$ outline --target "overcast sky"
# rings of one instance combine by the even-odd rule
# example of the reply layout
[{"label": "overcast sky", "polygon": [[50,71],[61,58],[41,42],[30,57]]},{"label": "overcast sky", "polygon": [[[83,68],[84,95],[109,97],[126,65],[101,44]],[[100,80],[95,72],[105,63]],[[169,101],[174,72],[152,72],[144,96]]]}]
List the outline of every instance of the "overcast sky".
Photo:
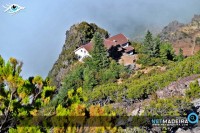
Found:
[{"label": "overcast sky", "polygon": [[200,0],[0,0],[0,5],[10,4],[18,4],[26,7],[26,9],[13,16],[3,12],[4,8],[0,6],[0,55],[2,55],[4,59],[8,60],[10,57],[14,57],[24,62],[22,74],[25,78],[36,75],[41,75],[46,77],[54,62],[56,61],[64,43],[66,30],[70,28],[71,25],[83,21],[93,22],[109,31],[113,35],[119,33],[123,33],[132,39],[135,36],[143,34],[147,29],[147,27],[153,28],[157,30],[166,25],[173,20],[177,20],[185,23],[190,21],[194,14],[200,14]]}]

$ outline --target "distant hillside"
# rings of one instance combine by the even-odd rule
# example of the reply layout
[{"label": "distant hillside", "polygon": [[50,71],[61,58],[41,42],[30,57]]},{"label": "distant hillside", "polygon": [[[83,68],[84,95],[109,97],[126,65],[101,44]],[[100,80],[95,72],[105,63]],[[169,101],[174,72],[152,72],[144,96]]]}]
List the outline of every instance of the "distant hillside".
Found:
[{"label": "distant hillside", "polygon": [[183,54],[186,56],[188,56],[195,55],[193,54],[200,50],[200,15],[194,15],[193,19],[192,20],[189,24],[183,24],[176,21],[171,22],[168,26],[164,27],[164,28],[160,34],[158,35],[160,36],[162,40],[168,41],[172,43],[174,48],[176,52],[177,53],[178,53],[180,48],[183,50]]},{"label": "distant hillside", "polygon": [[108,32],[105,30],[99,27],[96,24],[92,23],[82,22],[78,24],[76,24],[70,27],[70,30],[66,31],[66,38],[65,43],[60,54],[58,59],[57,60],[54,64],[48,75],[48,77],[52,80],[52,84],[57,86],[59,88],[63,79],[68,72],[72,63],[74,62],[75,56],[73,52],[76,48],[83,44],[85,44],[89,42],[92,39],[95,32],[98,32],[105,38],[109,37]]}]

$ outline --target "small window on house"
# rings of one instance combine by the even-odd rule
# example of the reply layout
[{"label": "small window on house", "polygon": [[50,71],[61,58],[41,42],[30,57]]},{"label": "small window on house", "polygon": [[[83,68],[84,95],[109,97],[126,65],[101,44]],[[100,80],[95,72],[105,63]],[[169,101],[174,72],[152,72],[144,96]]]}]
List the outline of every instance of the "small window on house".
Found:
[{"label": "small window on house", "polygon": [[86,51],[83,52],[86,53]]},{"label": "small window on house", "polygon": [[81,51],[82,53],[82,50]]}]

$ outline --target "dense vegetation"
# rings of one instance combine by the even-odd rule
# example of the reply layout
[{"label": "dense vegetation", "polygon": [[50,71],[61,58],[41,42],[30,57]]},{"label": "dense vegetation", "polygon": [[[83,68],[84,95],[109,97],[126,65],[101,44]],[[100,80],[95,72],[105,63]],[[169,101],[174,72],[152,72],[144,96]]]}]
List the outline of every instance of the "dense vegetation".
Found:
[{"label": "dense vegetation", "polygon": [[[35,133],[46,132],[80,132],[84,131],[89,132],[103,132],[107,131],[112,132],[116,132],[117,128],[111,125],[111,120],[107,119],[105,120],[108,122],[102,121],[102,118],[98,117],[94,120],[88,118],[91,116],[114,116],[116,115],[109,107],[105,108],[98,105],[91,105],[89,106],[83,103],[87,98],[83,96],[83,92],[82,88],[74,89],[70,89],[66,94],[65,104],[63,105],[60,104],[56,106],[49,106],[49,103],[51,100],[56,87],[49,86],[49,80],[44,80],[39,76],[32,77],[25,81],[20,75],[22,63],[11,57],[7,64],[0,56],[0,113],[1,117],[0,122],[0,132],[22,133],[27,132]],[[95,127],[93,126],[89,127],[89,126],[84,127],[84,123],[86,125],[106,125],[104,126]],[[82,126],[82,128],[75,128],[78,126]]]},{"label": "dense vegetation", "polygon": [[142,45],[138,47],[139,58],[138,63],[146,66],[163,65],[168,64],[170,60],[171,61],[182,61],[184,59],[183,52],[180,48],[180,50],[178,55],[175,55],[174,51],[172,47],[172,44],[168,43],[169,42],[165,42],[161,41],[157,36],[156,38],[151,35],[153,34],[148,31],[145,37],[144,41]]},{"label": "dense vegetation", "polygon": [[[113,108],[108,104],[125,102],[130,105],[135,102],[146,99],[156,91],[165,87],[172,82],[184,77],[196,74],[200,74],[200,52],[194,56],[184,59],[182,50],[180,49],[179,54],[175,55],[173,50],[171,44],[162,41],[158,38],[153,37],[151,33],[147,32],[146,36],[142,44],[137,43],[133,43],[139,56],[138,63],[142,64],[144,69],[153,66],[161,65],[167,68],[163,71],[157,70],[156,67],[146,74],[141,71],[132,71],[125,67],[119,64],[114,60],[109,57],[103,43],[103,38],[102,33],[94,32],[99,30],[94,24],[92,29],[86,24],[82,23],[79,27],[84,29],[83,36],[87,38],[86,42],[92,39],[93,45],[93,49],[91,53],[92,57],[85,58],[84,63],[76,62],[75,55],[70,55],[64,58],[68,60],[68,64],[71,59],[71,66],[59,89],[54,86],[50,86],[50,82],[49,78],[43,79],[39,76],[31,77],[28,79],[23,79],[20,75],[23,63],[11,57],[7,63],[0,56],[0,113],[1,117],[0,124],[0,132],[4,132],[8,131],[12,133],[35,132],[122,132],[128,131],[143,132],[147,132],[139,128],[128,128],[124,130],[120,127],[116,127],[114,116],[122,115],[128,115],[124,112]],[[190,87],[186,92],[186,97],[172,97],[164,99],[153,98],[145,109],[142,115],[149,116],[175,115],[180,116],[185,116],[187,112],[192,108],[191,100],[200,97],[200,87],[197,81],[190,83]],[[68,53],[76,47],[72,46],[64,51]],[[96,124],[105,126],[87,126]],[[98,117],[100,116],[110,116],[108,117]],[[119,79],[124,82],[118,82]],[[60,65],[57,71],[59,71]],[[96,117],[96,119],[90,119]]]},{"label": "dense vegetation", "polygon": [[0,111],[1,119],[0,132],[4,132],[6,131],[13,126],[14,126],[19,123],[15,119],[22,116],[28,116],[32,115],[32,114],[43,106],[47,105],[52,97],[53,91],[54,93],[55,88],[47,85],[49,84],[48,80],[44,80],[39,76],[34,77],[30,77],[28,80],[24,80],[20,75],[22,64],[22,62],[20,62],[13,58],[9,58],[11,59],[6,63],[0,56]]},{"label": "dense vegetation", "polygon": [[129,71],[124,66],[120,65],[114,60],[111,60],[113,59],[107,57],[107,53],[104,47],[103,40],[100,35],[101,34],[96,33],[93,39],[94,46],[93,50],[91,54],[92,58],[89,57],[85,59],[85,63],[78,63],[66,77],[63,83],[63,85],[58,94],[51,103],[54,105],[62,103],[65,98],[65,95],[68,89],[75,89],[79,87],[83,87],[85,92],[93,89],[95,86],[103,84],[108,83],[116,82],[118,78],[126,78],[128,77],[128,73]]},{"label": "dense vegetation", "polygon": [[[65,95],[68,89],[75,89],[79,87],[83,87],[85,92],[93,95],[90,95],[90,102],[100,103],[102,105],[104,100],[108,103],[114,101],[121,101],[122,97],[130,99],[133,101],[139,99],[143,99],[147,97],[152,92],[157,91],[158,87],[162,88],[171,82],[176,80],[179,78],[169,78],[169,77],[170,73],[162,74],[155,75],[142,78],[136,78],[136,80],[127,81],[120,85],[116,82],[118,78],[125,79],[130,75],[130,71],[124,67],[120,65],[114,60],[107,57],[107,53],[105,47],[104,49],[103,41],[100,34],[95,34],[93,40],[94,46],[93,50],[91,54],[93,58],[86,58],[83,64],[78,63],[74,66],[72,70],[66,77],[63,83],[63,85],[59,92],[51,103],[54,105],[61,103],[64,103]],[[157,38],[153,38],[151,33],[147,32],[143,45],[138,45],[139,57],[139,62],[145,65],[155,65],[158,63],[165,64],[169,64],[169,61],[173,62],[174,61],[179,61],[183,60],[182,54],[176,56],[173,51],[171,44],[162,42]],[[163,83],[164,77],[165,77],[170,79]],[[136,76],[141,75],[139,72]]]},{"label": "dense vegetation", "polygon": [[186,116],[187,111],[190,111],[192,107],[192,104],[191,104],[189,99],[180,97],[172,97],[174,98],[159,99],[155,99],[155,100],[150,102],[149,106],[146,107],[144,112],[143,115],[146,116],[177,116]]},{"label": "dense vegetation", "polygon": [[189,87],[189,88],[186,92],[186,96],[191,99],[194,100],[192,99],[200,98],[200,89],[199,82],[197,81],[193,82],[192,82]]},{"label": "dense vegetation", "polygon": [[95,87],[92,91],[88,92],[89,95],[90,93],[90,100],[92,101],[96,101],[100,100],[105,99],[108,97],[115,101],[122,101],[122,97],[125,97],[132,101],[137,101],[138,99],[142,99],[146,98],[151,94],[157,90],[162,88],[168,85],[172,82],[177,80],[180,78],[188,76],[195,74],[199,74],[200,72],[200,61],[199,63],[200,57],[200,53],[199,53],[194,56],[186,59],[178,63],[172,63],[168,66],[168,70],[165,72],[157,72],[155,71],[150,74],[146,74],[146,75],[139,72],[133,77],[126,80],[121,84],[114,83],[110,83]]}]

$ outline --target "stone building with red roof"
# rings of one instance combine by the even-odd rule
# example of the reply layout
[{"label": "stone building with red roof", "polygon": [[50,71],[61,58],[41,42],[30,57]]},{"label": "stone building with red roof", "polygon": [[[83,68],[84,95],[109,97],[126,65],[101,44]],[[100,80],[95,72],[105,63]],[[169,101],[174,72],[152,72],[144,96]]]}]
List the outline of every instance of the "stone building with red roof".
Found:
[{"label": "stone building with red roof", "polygon": [[[119,52],[124,53],[131,55],[134,53],[134,49],[131,45],[130,47],[130,43],[128,39],[125,35],[121,34],[118,34],[116,35],[106,39],[104,39],[104,45],[108,52],[109,54],[110,49],[115,48],[117,48],[117,51],[121,51]],[[83,61],[83,59],[87,57],[91,57],[90,52],[92,52],[93,48],[93,46],[92,42],[90,42],[86,44],[81,46],[74,51],[77,56],[79,60],[79,61]]]}]

